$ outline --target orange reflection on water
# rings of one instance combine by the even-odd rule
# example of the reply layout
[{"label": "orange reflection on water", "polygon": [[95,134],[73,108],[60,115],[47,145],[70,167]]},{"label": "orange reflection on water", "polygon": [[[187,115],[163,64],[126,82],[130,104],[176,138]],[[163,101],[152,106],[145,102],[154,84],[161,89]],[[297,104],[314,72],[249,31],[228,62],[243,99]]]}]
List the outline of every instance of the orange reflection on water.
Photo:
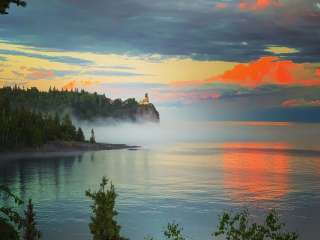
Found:
[{"label": "orange reflection on water", "polygon": [[258,126],[256,127],[262,126],[266,126],[275,127],[280,126],[278,127],[285,126],[289,126],[292,124],[288,122],[279,122],[263,121],[237,121],[235,122],[230,122],[233,124],[243,126]]},{"label": "orange reflection on water", "polygon": [[236,143],[224,143],[222,147],[224,150],[223,154],[224,182],[225,188],[232,199],[239,201],[271,200],[283,197],[288,192],[289,188],[288,176],[289,166],[288,162],[289,158],[284,150],[289,149],[289,145],[285,143],[253,142],[238,142]]}]

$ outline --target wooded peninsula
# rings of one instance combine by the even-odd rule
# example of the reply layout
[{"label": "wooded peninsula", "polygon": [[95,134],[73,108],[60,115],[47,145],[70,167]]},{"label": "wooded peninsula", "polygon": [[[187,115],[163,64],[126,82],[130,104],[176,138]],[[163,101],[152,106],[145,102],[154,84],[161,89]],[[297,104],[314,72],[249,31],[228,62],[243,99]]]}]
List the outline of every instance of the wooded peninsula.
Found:
[{"label": "wooded peninsula", "polygon": [[73,91],[59,90],[50,88],[48,92],[43,92],[35,88],[26,89],[6,87],[0,89],[0,151],[6,151],[14,149],[39,148],[45,145],[45,150],[51,149],[52,151],[61,149],[84,150],[97,149],[130,148],[126,145],[98,144],[95,141],[94,132],[92,129],[90,139],[86,141],[85,136],[81,127],[76,127],[73,123],[70,116],[71,115],[80,120],[92,121],[95,119],[112,118],[118,120],[124,120],[137,121],[140,119],[147,121],[159,121],[159,114],[152,104],[142,105],[132,98],[122,101],[121,99],[111,100],[104,95],[100,95],[96,93],[90,93],[83,90],[79,91],[77,89]]}]

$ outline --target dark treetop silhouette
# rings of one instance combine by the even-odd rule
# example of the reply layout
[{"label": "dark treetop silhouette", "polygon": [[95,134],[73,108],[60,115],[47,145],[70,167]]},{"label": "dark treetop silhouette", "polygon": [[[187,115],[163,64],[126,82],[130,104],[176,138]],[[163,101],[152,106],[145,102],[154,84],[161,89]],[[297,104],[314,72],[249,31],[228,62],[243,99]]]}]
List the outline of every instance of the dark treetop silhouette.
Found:
[{"label": "dark treetop silhouette", "polygon": [[11,3],[18,5],[16,6],[20,6],[25,7],[26,6],[26,2],[25,1],[17,0],[0,0],[0,14],[8,14],[7,9],[9,9]]}]

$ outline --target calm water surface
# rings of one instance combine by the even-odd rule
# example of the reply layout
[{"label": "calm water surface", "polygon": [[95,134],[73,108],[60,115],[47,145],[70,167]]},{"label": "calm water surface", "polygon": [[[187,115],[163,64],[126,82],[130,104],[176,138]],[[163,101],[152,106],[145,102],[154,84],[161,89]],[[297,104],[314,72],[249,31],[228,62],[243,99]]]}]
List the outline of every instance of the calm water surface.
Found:
[{"label": "calm water surface", "polygon": [[[96,187],[104,175],[113,180],[119,195],[117,205],[119,213],[118,220],[123,227],[122,234],[134,240],[139,240],[148,235],[160,239],[161,233],[168,222],[175,221],[183,225],[186,235],[192,239],[209,239],[217,224],[219,214],[224,210],[236,210],[248,208],[257,220],[270,209],[277,208],[289,229],[298,232],[302,240],[317,239],[320,233],[319,225],[320,207],[320,154],[319,150],[320,124],[299,124],[213,123],[191,127],[193,137],[183,141],[184,135],[180,138],[167,134],[173,141],[168,144],[162,144],[169,141],[154,141],[154,144],[145,144],[141,150],[136,151],[122,150],[91,152],[66,156],[25,156],[13,159],[1,159],[0,164],[0,184],[6,184],[25,200],[31,197],[34,201],[39,223],[44,239],[53,240],[80,240],[91,239],[88,227],[90,216],[90,201],[84,195],[85,190]],[[157,129],[150,135],[165,134],[168,129]]]}]

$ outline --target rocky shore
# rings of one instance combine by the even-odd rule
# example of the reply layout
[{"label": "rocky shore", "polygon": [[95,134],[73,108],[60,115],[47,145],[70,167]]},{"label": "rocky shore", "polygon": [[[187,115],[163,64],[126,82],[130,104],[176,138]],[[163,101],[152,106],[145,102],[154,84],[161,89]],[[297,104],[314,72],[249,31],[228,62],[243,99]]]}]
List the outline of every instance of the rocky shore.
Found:
[{"label": "rocky shore", "polygon": [[76,152],[95,151],[108,150],[127,149],[131,150],[135,150],[139,148],[139,146],[131,146],[124,144],[120,144],[98,143],[80,142],[70,141],[56,141],[48,143],[47,143],[39,147],[29,148],[25,148],[10,150],[6,150],[0,151],[0,156],[1,154],[22,153],[57,153]]}]

